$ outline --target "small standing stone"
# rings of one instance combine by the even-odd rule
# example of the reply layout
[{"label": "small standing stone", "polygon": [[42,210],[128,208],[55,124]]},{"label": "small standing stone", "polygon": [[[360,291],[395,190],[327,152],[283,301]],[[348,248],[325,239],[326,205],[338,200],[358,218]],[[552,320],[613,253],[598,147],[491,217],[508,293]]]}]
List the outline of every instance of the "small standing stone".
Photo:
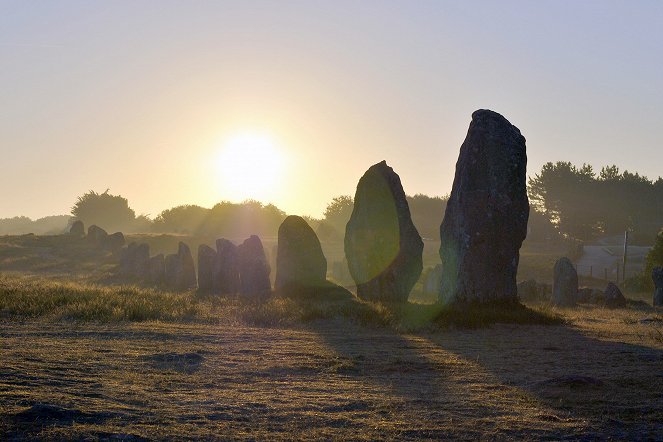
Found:
[{"label": "small standing stone", "polygon": [[663,267],[654,267],[652,271],[652,277],[655,287],[653,298],[653,305],[657,307],[663,307]]},{"label": "small standing stone", "polygon": [[103,246],[105,240],[108,235],[105,230],[95,225],[91,225],[88,229],[87,240],[92,243],[99,246]]},{"label": "small standing stone", "polygon": [[151,284],[157,285],[161,285],[164,283],[165,269],[165,259],[163,254],[158,254],[150,258],[149,263],[149,274],[148,279]]},{"label": "small standing stone", "polygon": [[191,289],[196,287],[196,275],[194,262],[189,246],[182,242],[179,242],[177,254],[172,254],[165,257],[165,280],[168,287],[174,290],[181,291]]},{"label": "small standing stone", "polygon": [[238,257],[240,280],[240,293],[246,295],[258,295],[263,296],[268,294],[271,290],[271,283],[269,277],[271,269],[268,263],[262,243],[258,236],[253,235],[238,246]]},{"label": "small standing stone", "polygon": [[201,292],[211,292],[214,285],[214,266],[217,259],[217,252],[206,244],[200,244],[198,250],[198,287]]},{"label": "small standing stone", "polygon": [[439,295],[441,287],[442,269],[442,264],[437,264],[436,266],[430,269],[426,275],[423,286],[423,290],[424,294],[428,297],[433,297],[437,298]]},{"label": "small standing stone", "polygon": [[137,277],[141,279],[148,279],[149,273],[149,262],[150,258],[149,245],[145,243],[141,243],[136,247],[133,258],[132,269],[132,274]]},{"label": "small standing stone", "polygon": [[217,252],[213,270],[213,288],[215,292],[222,294],[234,294],[239,291],[240,283],[238,263],[238,259],[237,246],[227,239],[221,238],[216,241]]},{"label": "small standing stone", "polygon": [[105,237],[103,245],[104,249],[113,253],[117,253],[125,244],[125,238],[122,232],[117,232],[112,234]]},{"label": "small standing stone", "polygon": [[609,282],[605,290],[605,306],[608,308],[620,308],[626,306],[626,299],[622,293],[618,286],[611,282]]},{"label": "small standing stone", "polygon": [[78,237],[82,237],[85,235],[85,231],[83,222],[80,220],[76,220],[72,225],[69,232],[70,235]]},{"label": "small standing stone", "polygon": [[554,269],[553,290],[552,301],[554,305],[565,307],[575,307],[578,294],[578,277],[577,272],[572,263],[567,257],[561,257],[555,264]]},{"label": "small standing stone", "polygon": [[317,291],[328,286],[326,278],[327,268],[327,262],[316,234],[304,219],[298,216],[288,216],[279,227],[278,234],[278,244],[276,256],[276,272],[275,289],[286,295],[313,294]]}]

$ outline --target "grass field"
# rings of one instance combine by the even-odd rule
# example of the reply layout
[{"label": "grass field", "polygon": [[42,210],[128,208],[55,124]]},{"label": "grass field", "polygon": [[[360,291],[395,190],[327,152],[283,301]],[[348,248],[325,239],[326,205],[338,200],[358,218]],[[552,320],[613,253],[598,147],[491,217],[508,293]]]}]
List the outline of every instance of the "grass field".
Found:
[{"label": "grass field", "polygon": [[113,281],[113,259],[76,242],[55,246],[62,238],[6,237],[0,241],[0,425],[0,440],[290,440],[294,439],[409,440],[663,440],[663,311],[633,300],[627,308],[611,310],[585,304],[573,309],[558,309],[542,304],[524,307],[494,306],[464,312],[420,304],[397,306],[363,302],[355,299],[301,300],[274,297],[265,303],[233,297],[201,297],[194,292],[174,293]]}]

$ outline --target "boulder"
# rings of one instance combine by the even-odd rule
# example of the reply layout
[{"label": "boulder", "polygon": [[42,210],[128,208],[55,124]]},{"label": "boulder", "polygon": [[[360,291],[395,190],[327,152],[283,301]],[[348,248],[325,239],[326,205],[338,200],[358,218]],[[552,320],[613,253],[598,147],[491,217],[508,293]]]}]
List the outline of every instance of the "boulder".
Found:
[{"label": "boulder", "polygon": [[525,139],[517,128],[501,115],[489,110],[478,110],[472,114],[472,118],[466,138],[461,146],[452,189],[440,230],[441,240],[440,255],[443,266],[440,301],[445,304],[453,303],[518,302],[516,278],[519,260],[519,249],[526,236],[529,213],[529,205],[526,186],[526,165],[527,161]]},{"label": "boulder", "polygon": [[144,243],[138,244],[131,242],[128,247],[121,249],[120,254],[120,273],[125,276],[130,276],[142,279],[148,279],[149,267],[149,245]]},{"label": "boulder", "polygon": [[663,307],[663,267],[654,267],[652,271],[652,277],[655,287],[653,298],[653,305]]},{"label": "boulder", "polygon": [[200,244],[198,250],[198,285],[199,291],[206,292],[210,292],[213,290],[214,282],[214,267],[217,260],[217,252],[206,244]]},{"label": "boulder", "polygon": [[383,161],[370,167],[358,182],[352,214],[346,226],[344,247],[350,273],[357,286],[357,296],[366,300],[398,302],[407,302],[409,294],[422,272],[423,241],[412,221],[408,204],[399,176]]},{"label": "boulder", "polygon": [[125,238],[122,232],[117,232],[112,234],[105,237],[103,241],[103,249],[113,253],[117,253],[125,244]]},{"label": "boulder", "polygon": [[620,308],[626,306],[626,299],[616,284],[609,282],[604,292],[604,303],[607,308]]},{"label": "boulder", "polygon": [[532,279],[530,280],[523,281],[517,284],[517,288],[518,296],[521,301],[530,302],[537,302],[544,301],[548,299],[549,292],[548,285],[543,283],[539,283],[535,280]]},{"label": "boulder", "polygon": [[88,229],[87,240],[91,243],[102,247],[108,234],[105,230],[95,225],[91,225]]},{"label": "boulder", "polygon": [[237,246],[227,239],[222,238],[216,240],[216,258],[213,269],[213,289],[216,293],[227,294],[234,294],[239,291],[240,283],[238,261]]},{"label": "boulder", "polygon": [[552,304],[564,307],[572,307],[576,305],[578,293],[578,277],[577,272],[571,261],[567,257],[562,257],[556,261],[554,268],[553,283],[553,287]]},{"label": "boulder", "polygon": [[70,228],[69,233],[70,235],[78,237],[82,237],[85,235],[85,231],[83,222],[81,220],[77,220],[75,221],[74,221]]},{"label": "boulder", "polygon": [[149,259],[148,268],[148,281],[152,284],[156,285],[160,285],[164,284],[165,274],[165,259],[163,254],[157,254]]},{"label": "boulder", "polygon": [[189,246],[182,242],[179,242],[177,254],[167,255],[165,259],[165,273],[164,277],[166,284],[170,289],[178,291],[188,290],[196,287],[196,275],[194,262]]},{"label": "boulder", "polygon": [[600,304],[604,303],[604,293],[601,289],[587,287],[583,287],[578,289],[578,294],[576,300],[578,303],[595,304]]},{"label": "boulder", "polygon": [[323,253],[321,245],[316,234],[304,219],[298,216],[288,216],[279,227],[278,234],[278,244],[276,256],[276,270],[275,289],[285,295],[292,295],[313,294],[328,286],[326,278],[327,268],[327,261]]},{"label": "boulder", "polygon": [[268,295],[271,290],[271,283],[269,277],[271,269],[268,263],[262,243],[258,236],[253,235],[244,241],[237,249],[239,274],[240,278],[240,293],[244,295],[259,296],[263,296]]}]

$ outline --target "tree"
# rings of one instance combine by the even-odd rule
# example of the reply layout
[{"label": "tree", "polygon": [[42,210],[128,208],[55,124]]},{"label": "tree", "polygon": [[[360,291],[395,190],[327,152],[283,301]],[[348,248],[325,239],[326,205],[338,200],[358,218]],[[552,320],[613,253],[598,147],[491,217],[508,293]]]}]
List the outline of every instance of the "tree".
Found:
[{"label": "tree", "polygon": [[195,234],[205,222],[210,213],[210,209],[204,208],[197,205],[181,205],[162,211],[155,219],[153,225],[154,230],[158,232],[167,232],[191,234]]},{"label": "tree", "polygon": [[652,271],[654,267],[663,266],[663,228],[658,234],[655,241],[654,245],[647,255],[646,260],[644,275],[644,287],[648,289],[653,289],[654,287],[652,276]]},{"label": "tree", "polygon": [[420,235],[425,238],[434,239],[439,239],[440,231],[440,227],[445,213],[448,197],[432,197],[422,194],[417,194],[413,196],[407,196],[408,203],[412,219]]},{"label": "tree", "polygon": [[92,190],[80,197],[72,208],[71,213],[75,218],[84,222],[86,226],[94,224],[109,231],[120,230],[131,228],[135,220],[135,212],[129,207],[127,199],[119,195],[110,195],[108,189],[100,194]]},{"label": "tree", "polygon": [[327,206],[323,214],[324,227],[325,231],[325,236],[332,238],[336,235],[336,239],[344,237],[346,225],[350,218],[354,207],[353,198],[347,194],[333,198],[332,200]]}]

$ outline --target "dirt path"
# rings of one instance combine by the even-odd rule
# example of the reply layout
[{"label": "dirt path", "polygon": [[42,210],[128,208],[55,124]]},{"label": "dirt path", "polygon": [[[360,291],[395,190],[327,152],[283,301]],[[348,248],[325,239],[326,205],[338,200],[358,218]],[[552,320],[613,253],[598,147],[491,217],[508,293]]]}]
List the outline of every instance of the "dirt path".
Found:
[{"label": "dirt path", "polygon": [[304,439],[402,440],[421,439],[589,439],[611,437],[618,439],[663,439],[663,344],[657,337],[661,329],[659,321],[640,323],[642,314],[632,312],[619,316],[604,310],[580,314],[575,327],[497,326],[483,330],[402,335],[383,329],[369,329],[330,320],[299,330],[166,324],[94,325],[0,323],[0,436],[4,440],[29,438],[126,440],[157,439],[247,439],[271,440]]}]

